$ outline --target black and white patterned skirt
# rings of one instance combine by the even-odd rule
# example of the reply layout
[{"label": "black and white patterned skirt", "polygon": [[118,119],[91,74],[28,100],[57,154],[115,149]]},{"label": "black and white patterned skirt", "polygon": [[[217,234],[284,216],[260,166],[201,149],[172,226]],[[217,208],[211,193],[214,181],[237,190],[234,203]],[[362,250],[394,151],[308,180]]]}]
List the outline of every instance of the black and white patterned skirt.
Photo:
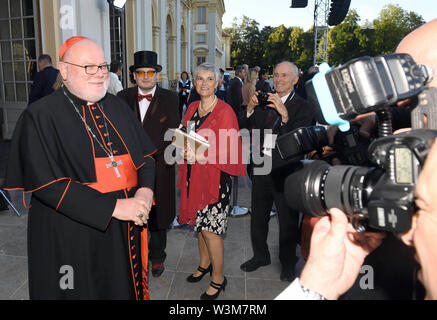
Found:
[{"label": "black and white patterned skirt", "polygon": [[219,200],[215,203],[207,205],[203,210],[199,210],[196,215],[196,224],[194,228],[195,231],[199,232],[203,230],[211,232],[220,235],[226,233],[227,225],[227,217],[229,210],[230,206],[230,202],[231,188],[232,184],[231,179],[229,175],[222,172],[221,174],[219,194]]}]

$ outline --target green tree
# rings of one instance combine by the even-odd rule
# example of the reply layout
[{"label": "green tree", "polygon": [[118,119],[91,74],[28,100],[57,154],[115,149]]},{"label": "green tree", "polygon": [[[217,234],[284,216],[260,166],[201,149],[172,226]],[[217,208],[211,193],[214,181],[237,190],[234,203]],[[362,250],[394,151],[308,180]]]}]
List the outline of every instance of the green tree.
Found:
[{"label": "green tree", "polygon": [[393,5],[389,4],[382,9],[377,19],[373,21],[375,31],[374,44],[374,49],[377,54],[388,54],[394,52],[401,39],[410,32],[425,23],[424,19],[419,15],[411,11],[407,12],[397,5]]},{"label": "green tree", "polygon": [[290,34],[288,43],[290,50],[290,59],[300,68],[305,71],[313,64],[314,46],[314,41],[313,28],[305,32],[302,28],[298,27],[292,27]]},{"label": "green tree", "polygon": [[291,53],[290,49],[288,45],[288,39],[290,35],[290,29],[286,28],[283,24],[274,29],[272,33],[269,35],[263,57],[269,69],[272,70],[276,64],[282,61],[291,59]]},{"label": "green tree", "polygon": [[260,53],[258,57],[259,61],[257,65],[258,65],[262,68],[269,69],[269,66],[266,61],[264,57],[264,54],[267,48],[267,42],[270,35],[274,30],[276,28],[274,28],[270,26],[265,26],[260,32]]},{"label": "green tree", "polygon": [[330,65],[337,65],[345,62],[351,59],[362,56],[364,52],[362,45],[367,46],[368,44],[368,38],[367,40],[359,25],[360,18],[356,10],[350,10],[348,14],[342,23],[331,28],[328,34],[328,44],[327,48],[328,52],[328,61]]},{"label": "green tree", "polygon": [[257,65],[263,53],[264,49],[260,34],[259,27],[258,29],[259,24],[257,21],[246,16],[243,16],[239,25],[237,19],[235,19],[231,28],[225,28],[224,31],[231,35],[231,65],[235,66],[241,64],[245,63],[251,66]]}]

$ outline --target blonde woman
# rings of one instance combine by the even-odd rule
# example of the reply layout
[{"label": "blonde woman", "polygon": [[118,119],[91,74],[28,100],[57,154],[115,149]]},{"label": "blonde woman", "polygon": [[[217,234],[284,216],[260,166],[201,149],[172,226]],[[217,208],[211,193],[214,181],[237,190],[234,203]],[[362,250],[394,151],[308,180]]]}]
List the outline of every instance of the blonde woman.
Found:
[{"label": "blonde woman", "polygon": [[245,80],[244,79],[244,84],[242,88],[242,98],[243,96],[242,106],[245,108],[249,102],[252,96],[254,95],[255,91],[256,82],[258,77],[258,73],[257,69],[253,68],[251,68],[247,74]]}]

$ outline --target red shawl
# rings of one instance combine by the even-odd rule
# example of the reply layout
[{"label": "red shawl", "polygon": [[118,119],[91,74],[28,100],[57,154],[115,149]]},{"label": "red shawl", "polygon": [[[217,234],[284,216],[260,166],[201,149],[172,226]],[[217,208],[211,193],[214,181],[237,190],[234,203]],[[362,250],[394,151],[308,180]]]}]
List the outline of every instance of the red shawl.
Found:
[{"label": "red shawl", "polygon": [[[204,155],[210,160],[204,164],[196,162],[191,167],[189,193],[187,196],[187,165],[185,161],[180,165],[178,173],[178,182],[177,186],[181,191],[179,223],[194,225],[196,220],[196,212],[202,209],[207,205],[217,202],[219,197],[220,176],[222,171],[234,176],[244,176],[246,172],[243,162],[242,146],[237,119],[233,110],[228,104],[218,98],[217,104],[212,112],[200,127],[197,132],[208,140],[210,146]],[[200,101],[194,101],[188,108],[185,115],[183,125],[187,126],[188,120],[190,120],[199,106]]]}]

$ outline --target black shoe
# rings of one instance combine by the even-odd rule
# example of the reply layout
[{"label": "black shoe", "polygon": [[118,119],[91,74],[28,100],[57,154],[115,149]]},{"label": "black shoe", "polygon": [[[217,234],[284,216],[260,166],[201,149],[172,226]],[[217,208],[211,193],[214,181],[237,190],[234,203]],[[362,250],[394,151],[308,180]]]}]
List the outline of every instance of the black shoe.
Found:
[{"label": "black shoe", "polygon": [[292,269],[283,267],[281,272],[280,279],[282,281],[291,282],[295,279],[295,275]]},{"label": "black shoe", "polygon": [[222,284],[218,284],[212,281],[210,282],[210,286],[218,290],[215,294],[211,295],[209,295],[205,292],[201,295],[200,299],[203,300],[215,300],[219,295],[222,290],[225,291],[225,288],[227,284],[227,280],[225,276]]},{"label": "black shoe", "polygon": [[253,258],[243,263],[240,267],[240,269],[246,272],[251,272],[256,270],[260,267],[268,265],[271,263],[270,259],[265,261],[258,261]]},{"label": "black shoe", "polygon": [[165,268],[163,263],[153,263],[152,266],[152,273],[153,277],[158,277],[163,273]]},{"label": "black shoe", "polygon": [[202,273],[200,276],[196,277],[193,276],[193,274],[187,277],[186,280],[191,283],[199,282],[204,276],[205,274],[209,272],[211,276],[212,272],[212,264],[210,264],[206,269],[199,266],[199,267],[196,269]]}]

